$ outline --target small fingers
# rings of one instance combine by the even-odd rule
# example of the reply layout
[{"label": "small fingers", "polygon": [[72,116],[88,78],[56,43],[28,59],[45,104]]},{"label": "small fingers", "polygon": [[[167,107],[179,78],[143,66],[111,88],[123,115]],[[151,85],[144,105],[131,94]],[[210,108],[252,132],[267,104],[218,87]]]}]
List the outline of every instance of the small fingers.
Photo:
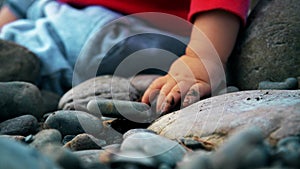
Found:
[{"label": "small fingers", "polygon": [[161,108],[160,106],[159,112],[163,113],[164,114],[168,112],[178,104],[182,99],[181,99],[186,93],[189,89],[190,88],[190,84],[186,82],[182,81],[180,82],[172,88],[172,89],[168,94],[166,98],[162,104]]},{"label": "small fingers", "polygon": [[166,80],[165,76],[163,77],[157,78],[157,79],[153,81],[149,87],[148,87],[143,96],[141,101],[144,103],[149,104],[156,98],[159,92],[162,87],[166,82]]},{"label": "small fingers", "polygon": [[188,91],[186,95],[182,104],[183,107],[186,107],[200,100],[200,98],[210,93],[210,85],[206,83],[197,83],[193,85]]}]

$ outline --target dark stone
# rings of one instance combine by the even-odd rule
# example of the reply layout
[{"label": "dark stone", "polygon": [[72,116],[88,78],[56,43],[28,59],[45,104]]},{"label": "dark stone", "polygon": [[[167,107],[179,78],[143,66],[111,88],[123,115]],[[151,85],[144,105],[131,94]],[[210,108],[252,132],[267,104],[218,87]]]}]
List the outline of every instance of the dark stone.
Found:
[{"label": "dark stone", "polygon": [[43,116],[42,111],[43,100],[40,92],[38,88],[34,85],[30,83],[24,82],[0,82],[0,97],[1,95],[0,104],[1,108],[0,113],[0,121],[1,121],[28,114],[34,116],[38,119],[39,119]]},{"label": "dark stone", "polygon": [[63,136],[70,135],[77,135],[83,133],[87,133],[96,136],[98,136],[102,134],[103,127],[102,122],[100,119],[92,115],[85,112],[79,111],[65,110],[61,110],[55,112],[48,116],[48,117],[44,123],[44,128],[51,128],[59,130],[60,132]]},{"label": "dark stone", "polygon": [[26,136],[30,134],[34,134],[37,132],[38,126],[38,122],[36,118],[34,116],[30,115],[25,115],[23,116],[22,116],[7,120],[1,123],[0,124],[0,134],[15,135],[19,135]]},{"label": "dark stone", "polygon": [[100,76],[88,80],[76,86],[63,95],[63,96],[60,100],[59,105],[59,109],[70,110],[77,110],[84,111],[88,112],[87,105],[90,100],[99,99],[107,99],[124,100],[128,100],[135,101],[140,99],[140,95],[138,91],[131,85],[129,79],[113,76]]},{"label": "dark stone", "polygon": [[83,133],[85,134],[80,134],[78,135],[70,141],[65,144],[64,147],[68,148],[73,151],[85,150],[94,149],[101,149],[101,147],[106,145],[106,142],[103,140],[98,139],[91,135],[87,134]]},{"label": "dark stone", "polygon": [[3,82],[14,81],[18,81],[35,82],[39,74],[40,68],[40,64],[39,60],[34,54],[24,47],[21,46],[12,42],[1,40],[0,41],[0,81]]},{"label": "dark stone", "polygon": [[57,165],[38,151],[25,145],[9,139],[0,138],[0,154],[1,158],[0,159],[1,168],[8,169],[61,169]]},{"label": "dark stone", "polygon": [[232,56],[228,67],[230,70],[230,83],[234,83],[240,90],[251,89],[257,89],[259,82],[267,80],[277,82],[283,81],[289,77],[298,77],[300,74],[300,28],[300,0],[260,0],[255,8],[251,13],[248,19],[248,24],[245,29],[245,31],[241,34],[237,49]]},{"label": "dark stone", "polygon": [[41,93],[43,101],[43,111],[42,109],[43,113],[45,113],[52,112],[57,110],[58,108],[58,104],[61,97],[61,96],[58,95],[58,94],[51,92],[43,90],[42,89]]}]

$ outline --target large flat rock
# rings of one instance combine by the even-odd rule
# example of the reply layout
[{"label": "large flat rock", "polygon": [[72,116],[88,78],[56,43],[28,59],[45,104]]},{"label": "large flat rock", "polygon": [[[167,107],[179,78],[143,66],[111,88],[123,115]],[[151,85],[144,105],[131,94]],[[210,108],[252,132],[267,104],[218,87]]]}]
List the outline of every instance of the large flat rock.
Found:
[{"label": "large flat rock", "polygon": [[154,122],[149,128],[150,129],[158,133],[171,139],[178,139],[184,137],[190,137],[197,136],[216,145],[220,145],[228,135],[239,129],[251,126],[256,126],[261,128],[265,136],[269,138],[272,144],[280,139],[292,135],[300,135],[300,90],[252,90],[226,94],[206,99],[198,102],[188,107],[164,116]]}]

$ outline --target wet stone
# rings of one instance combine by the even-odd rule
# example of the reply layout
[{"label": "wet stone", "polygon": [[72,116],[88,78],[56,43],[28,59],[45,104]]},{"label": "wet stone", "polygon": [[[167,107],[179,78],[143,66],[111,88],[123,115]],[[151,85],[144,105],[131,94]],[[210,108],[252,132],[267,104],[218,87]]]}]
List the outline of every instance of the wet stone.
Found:
[{"label": "wet stone", "polygon": [[66,93],[63,96],[60,100],[59,105],[59,109],[70,110],[76,110],[87,111],[87,105],[90,100],[99,99],[106,99],[125,100],[129,100],[134,101],[139,100],[141,96],[137,90],[131,85],[128,79],[115,76],[99,76],[88,80],[76,86]]},{"label": "wet stone", "polygon": [[37,131],[38,126],[38,122],[36,118],[34,116],[30,115],[25,115],[23,116],[22,116],[11,119],[5,121],[0,123],[0,134],[15,135],[19,135],[26,136],[30,134],[35,134]]},{"label": "wet stone", "polygon": [[32,147],[39,149],[41,149],[47,145],[49,144],[53,144],[60,145],[61,143],[62,137],[59,131],[54,129],[46,129],[41,131],[35,135],[34,134],[33,140],[29,145]]},{"label": "wet stone", "polygon": [[297,89],[298,87],[298,82],[296,78],[288,78],[283,82],[278,82],[264,81],[259,83],[258,89],[264,90],[262,89],[269,89],[284,90],[288,90]]},{"label": "wet stone", "polygon": [[92,135],[97,136],[101,135],[103,129],[102,122],[100,119],[92,115],[85,112],[79,111],[65,110],[61,110],[55,112],[50,115],[49,115],[44,124],[44,128],[51,128],[59,130],[62,135],[62,136],[71,135],[77,135],[83,133],[87,133]]},{"label": "wet stone", "polygon": [[1,98],[0,101],[0,105],[6,105],[1,107],[0,116],[0,121],[2,121],[16,117],[24,115],[32,115],[39,119],[42,117],[42,105],[43,103],[41,94],[38,88],[34,85],[30,83],[22,82],[0,82],[0,94]]},{"label": "wet stone", "polygon": [[68,148],[73,151],[85,150],[94,149],[101,149],[101,147],[106,145],[106,142],[103,140],[98,139],[91,135],[87,134],[80,134],[78,135],[70,141],[65,144],[64,147]]},{"label": "wet stone", "polygon": [[1,168],[10,169],[62,169],[41,153],[35,149],[29,147],[15,141],[12,141],[9,139],[0,138],[0,156],[1,156],[0,160]]},{"label": "wet stone", "polygon": [[12,42],[1,40],[0,41],[0,82],[16,81],[35,82],[39,74],[40,68],[40,62],[39,60],[34,54],[24,47]]}]

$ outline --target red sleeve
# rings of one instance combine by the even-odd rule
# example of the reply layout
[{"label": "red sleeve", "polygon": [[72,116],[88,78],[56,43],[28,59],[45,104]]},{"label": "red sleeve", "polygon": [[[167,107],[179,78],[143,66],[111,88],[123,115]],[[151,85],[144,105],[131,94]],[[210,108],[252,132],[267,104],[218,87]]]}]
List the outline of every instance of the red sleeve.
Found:
[{"label": "red sleeve", "polygon": [[216,9],[220,9],[228,11],[240,17],[244,24],[246,23],[246,20],[249,7],[249,0],[191,0],[191,2],[190,11],[188,15],[188,20],[192,22],[196,14],[202,12]]}]

